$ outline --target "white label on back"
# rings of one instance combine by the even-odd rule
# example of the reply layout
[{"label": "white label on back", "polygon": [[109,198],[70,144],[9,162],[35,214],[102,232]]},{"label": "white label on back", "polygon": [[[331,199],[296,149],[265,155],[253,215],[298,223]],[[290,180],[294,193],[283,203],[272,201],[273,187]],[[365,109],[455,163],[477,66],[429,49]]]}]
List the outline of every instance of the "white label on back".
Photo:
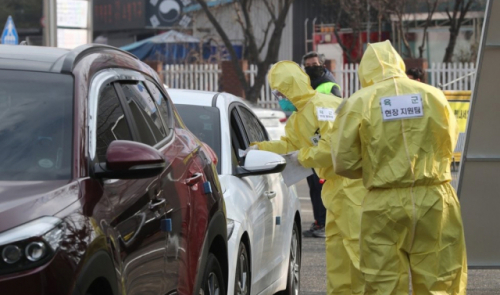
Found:
[{"label": "white label on back", "polygon": [[328,108],[317,107],[317,112],[318,120],[321,121],[334,121],[336,116],[334,109]]},{"label": "white label on back", "polygon": [[410,94],[406,95],[403,95],[391,97],[385,97],[380,99],[380,104],[382,113],[383,121],[395,120],[402,119],[406,119],[419,118],[423,117],[423,110],[422,99],[420,94]]}]

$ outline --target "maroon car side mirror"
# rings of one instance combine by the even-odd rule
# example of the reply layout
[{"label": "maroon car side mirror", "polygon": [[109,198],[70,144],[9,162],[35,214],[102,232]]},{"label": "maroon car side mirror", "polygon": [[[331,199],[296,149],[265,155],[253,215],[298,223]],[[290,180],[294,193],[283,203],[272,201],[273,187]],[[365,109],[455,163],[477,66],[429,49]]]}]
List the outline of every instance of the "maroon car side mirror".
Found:
[{"label": "maroon car side mirror", "polygon": [[94,166],[94,177],[98,178],[119,179],[136,179],[153,177],[159,175],[167,166],[166,160],[158,150],[148,145],[136,142],[123,140],[114,140],[108,147],[106,154],[106,162],[96,163]]}]

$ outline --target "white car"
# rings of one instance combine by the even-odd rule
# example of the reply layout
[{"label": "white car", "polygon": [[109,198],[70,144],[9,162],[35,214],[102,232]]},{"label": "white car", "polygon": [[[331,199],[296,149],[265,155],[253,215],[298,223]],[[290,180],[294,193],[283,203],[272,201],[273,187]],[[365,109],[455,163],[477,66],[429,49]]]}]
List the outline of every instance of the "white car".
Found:
[{"label": "white car", "polygon": [[287,188],[280,173],[286,164],[282,156],[265,151],[251,150],[244,157],[241,152],[247,148],[250,142],[268,140],[268,136],[263,125],[242,99],[227,93],[207,92],[191,90],[167,89],[169,94],[188,129],[213,149],[218,157],[217,167],[226,205],[228,232],[228,294],[274,294],[282,290],[282,294],[298,294],[300,281],[301,245],[301,226],[300,203],[294,186]]},{"label": "white car", "polygon": [[266,129],[268,133],[271,140],[278,140],[285,135],[285,124],[287,119],[286,115],[283,111],[256,107],[251,107],[253,111],[257,116],[260,120]]}]

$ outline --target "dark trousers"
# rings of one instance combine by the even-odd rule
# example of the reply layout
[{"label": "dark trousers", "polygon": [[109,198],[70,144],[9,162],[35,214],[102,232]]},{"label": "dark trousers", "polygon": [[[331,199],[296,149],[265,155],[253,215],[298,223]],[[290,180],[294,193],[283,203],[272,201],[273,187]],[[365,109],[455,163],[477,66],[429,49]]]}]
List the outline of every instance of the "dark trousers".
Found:
[{"label": "dark trousers", "polygon": [[319,182],[319,178],[313,170],[313,174],[311,176],[307,177],[307,181],[309,186],[310,196],[312,204],[313,210],[314,219],[319,225],[324,226],[326,219],[326,209],[322,202],[321,196],[321,192],[323,185]]}]

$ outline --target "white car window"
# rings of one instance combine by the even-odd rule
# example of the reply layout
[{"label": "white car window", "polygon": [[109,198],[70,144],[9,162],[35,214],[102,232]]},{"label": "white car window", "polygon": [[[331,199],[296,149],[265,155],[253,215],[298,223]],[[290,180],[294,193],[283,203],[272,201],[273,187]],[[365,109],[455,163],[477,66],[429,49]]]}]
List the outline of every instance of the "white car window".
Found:
[{"label": "white car window", "polygon": [[258,118],[253,115],[250,111],[240,106],[239,110],[245,131],[250,142],[259,142],[268,140],[267,132],[262,126]]}]

